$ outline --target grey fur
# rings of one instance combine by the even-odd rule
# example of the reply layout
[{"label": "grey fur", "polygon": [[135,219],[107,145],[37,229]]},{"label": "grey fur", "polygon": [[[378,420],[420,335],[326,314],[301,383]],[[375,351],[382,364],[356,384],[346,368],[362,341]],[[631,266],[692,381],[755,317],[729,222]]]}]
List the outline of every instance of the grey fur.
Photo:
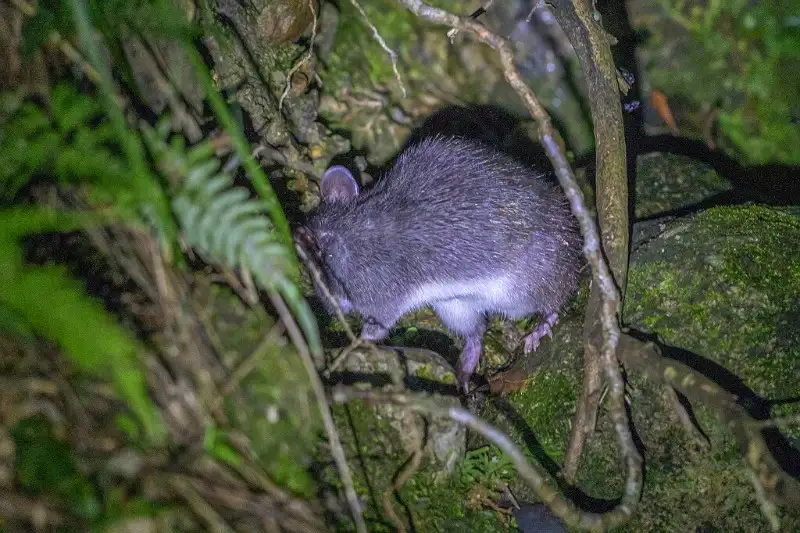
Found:
[{"label": "grey fur", "polygon": [[434,136],[406,149],[389,172],[370,189],[359,194],[356,187],[351,196],[323,199],[318,210],[309,217],[303,230],[312,233],[326,281],[345,312],[358,312],[366,319],[362,337],[380,341],[403,314],[430,304],[448,327],[479,347],[489,313],[519,318],[538,313],[544,316],[558,312],[576,288],[581,264],[581,236],[562,189],[546,180],[543,172],[527,168],[502,153],[474,140]]}]

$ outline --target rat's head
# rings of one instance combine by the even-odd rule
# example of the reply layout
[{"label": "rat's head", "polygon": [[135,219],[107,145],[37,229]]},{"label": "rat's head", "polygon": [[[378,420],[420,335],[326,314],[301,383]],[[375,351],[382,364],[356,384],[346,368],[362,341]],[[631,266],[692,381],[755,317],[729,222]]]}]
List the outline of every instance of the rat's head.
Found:
[{"label": "rat's head", "polygon": [[[326,170],[320,181],[321,203],[315,212],[309,216],[305,224],[294,230],[294,242],[302,248],[309,260],[313,261],[330,293],[336,300],[344,313],[353,311],[346,287],[352,267],[348,263],[349,253],[346,239],[344,233],[351,227],[342,219],[359,194],[359,187],[351,172],[345,167],[336,165]],[[333,313],[334,309],[324,291],[313,274],[312,278],[315,290],[328,312]]]}]

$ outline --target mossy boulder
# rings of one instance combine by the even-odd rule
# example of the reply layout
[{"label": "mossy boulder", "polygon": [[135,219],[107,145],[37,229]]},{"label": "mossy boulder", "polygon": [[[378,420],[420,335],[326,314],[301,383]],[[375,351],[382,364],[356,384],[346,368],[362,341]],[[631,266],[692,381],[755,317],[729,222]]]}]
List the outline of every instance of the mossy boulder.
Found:
[{"label": "mossy boulder", "polygon": [[[456,471],[465,451],[466,428],[444,416],[425,420],[413,411],[403,406],[384,404],[375,406],[368,416],[377,418],[369,425],[374,429],[360,437],[361,445],[384,450],[388,457],[394,454],[403,454],[407,457],[423,443],[429,462],[436,468],[435,478],[442,479]],[[456,382],[454,370],[440,354],[429,350],[411,348],[365,347],[350,351],[343,363],[343,375],[368,376],[372,381],[356,381],[358,387],[376,388],[391,387],[393,382],[401,383],[410,390],[440,392],[435,397],[442,407],[456,407],[460,405],[456,394]]]},{"label": "mossy boulder", "polygon": [[637,165],[635,195],[635,216],[639,219],[650,217],[662,213],[689,207],[716,195],[730,191],[732,187],[731,183],[722,177],[710,166],[700,161],[682,155],[658,152],[640,155],[637,159]]},{"label": "mossy boulder", "polygon": [[757,394],[767,398],[790,397],[800,393],[800,325],[796,322],[800,312],[800,219],[796,211],[754,206],[716,208],[672,222],[658,238],[643,245],[633,253],[625,319],[632,325],[658,335],[664,342],[712,359],[743,379]]},{"label": "mossy boulder", "polygon": [[[632,254],[625,310],[625,324],[658,336],[665,344],[693,353],[696,367],[718,369],[713,377],[724,380],[735,374],[743,385],[769,401],[800,396],[800,327],[795,317],[800,316],[800,210],[776,209],[753,205],[716,208],[662,223],[660,234],[636,247]],[[683,431],[663,387],[633,373],[630,379],[630,404],[637,436],[643,444],[646,469],[643,497],[637,515],[619,531],[769,531],[732,435],[704,405],[693,406],[701,428],[710,439],[710,446]],[[560,463],[568,437],[570,421],[579,389],[582,347],[580,340],[581,322],[577,316],[558,325],[555,342],[541,348],[550,358],[533,377],[526,390],[509,395],[507,408],[490,410],[537,459]],[[614,433],[601,407],[598,429],[585,449],[578,484],[592,498],[610,502],[623,492],[623,479]],[[784,405],[772,409],[773,416],[797,414],[799,408]],[[784,531],[793,531],[800,527],[797,517],[783,516]],[[522,497],[533,497],[528,489],[517,487]]]}]

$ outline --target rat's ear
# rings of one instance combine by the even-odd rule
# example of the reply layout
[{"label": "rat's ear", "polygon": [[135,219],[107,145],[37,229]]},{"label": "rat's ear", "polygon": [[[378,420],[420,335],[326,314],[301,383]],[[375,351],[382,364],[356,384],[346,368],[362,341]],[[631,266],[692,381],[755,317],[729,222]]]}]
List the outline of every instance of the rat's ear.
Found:
[{"label": "rat's ear", "polygon": [[359,187],[351,172],[347,168],[337,165],[327,169],[320,180],[320,190],[323,202],[347,201],[359,195]]}]

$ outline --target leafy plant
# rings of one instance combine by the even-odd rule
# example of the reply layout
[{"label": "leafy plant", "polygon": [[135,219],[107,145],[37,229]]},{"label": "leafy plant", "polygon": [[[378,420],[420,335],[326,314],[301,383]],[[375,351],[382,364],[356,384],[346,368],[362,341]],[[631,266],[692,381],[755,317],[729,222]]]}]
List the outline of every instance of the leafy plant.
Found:
[{"label": "leafy plant", "polygon": [[[169,130],[145,128],[143,132],[128,125],[117,100],[109,64],[100,53],[86,0],[70,0],[72,23],[92,67],[98,74],[99,95],[81,93],[68,82],[55,86],[46,108],[11,92],[0,99],[0,159],[6,163],[0,170],[0,202],[12,206],[20,190],[35,177],[51,177],[59,184],[81,185],[101,214],[63,213],[31,206],[0,209],[0,327],[24,335],[39,334],[58,344],[80,369],[112,379],[152,439],[160,440],[165,435],[158,414],[147,393],[144,375],[137,355],[143,352],[135,338],[61,268],[25,265],[19,241],[23,236],[41,232],[71,231],[114,220],[151,227],[168,261],[182,262],[183,256],[177,240],[182,229],[186,242],[215,262],[248,269],[263,288],[279,292],[296,315],[313,351],[321,349],[316,323],[294,280],[297,265],[285,216],[264,174],[249,154],[249,147],[211,81],[209,73],[189,42],[185,43],[215,111],[227,129],[262,200],[251,200],[245,189],[231,187],[230,177],[221,171],[208,142],[188,150],[177,141],[167,144],[164,137]],[[41,32],[66,30],[63,6],[45,2],[54,12],[40,20]],[[148,141],[163,172],[187,180],[172,192],[153,168],[145,145]]]},{"label": "leafy plant", "polygon": [[800,90],[800,32],[793,21],[793,2],[779,1],[754,5],[746,0],[691,2],[684,0],[658,0],[664,12],[671,20],[684,28],[693,42],[687,46],[685,55],[664,72],[654,72],[657,83],[692,100],[720,106],[719,124],[721,129],[736,151],[749,162],[758,164],[776,161],[791,164],[800,163],[800,126],[797,122],[800,109],[797,105],[797,95]]},{"label": "leafy plant", "polygon": [[468,484],[489,487],[495,487],[499,481],[508,481],[516,476],[516,471],[512,462],[494,446],[485,446],[474,450],[467,451],[461,469],[461,475]]},{"label": "leafy plant", "polygon": [[71,231],[121,218],[133,222],[149,219],[162,235],[169,234],[174,222],[147,215],[157,212],[155,205],[162,193],[160,179],[150,173],[136,183],[127,160],[115,151],[117,134],[105,116],[104,109],[93,96],[80,94],[69,84],[58,84],[52,92],[50,108],[46,109],[14,94],[4,94],[0,124],[4,133],[0,140],[0,158],[8,163],[0,170],[0,198],[11,203],[20,189],[36,176],[52,175],[59,184],[81,184],[89,187],[90,197],[97,207],[104,206],[103,214],[59,212],[32,206],[0,209],[0,264],[4,274],[0,278],[0,305],[6,326],[13,331],[36,332],[61,347],[78,367],[95,375],[111,378],[142,424],[149,438],[160,442],[166,434],[158,413],[147,394],[145,378],[138,359],[143,350],[131,333],[126,330],[62,268],[25,266],[20,245],[22,237],[36,233]]},{"label": "leafy plant", "polygon": [[0,307],[8,317],[14,317],[17,326],[34,331],[62,347],[76,365],[84,371],[112,379],[123,399],[128,403],[143,425],[148,436],[156,442],[163,440],[165,431],[158,412],[147,394],[145,378],[139,363],[138,356],[142,349],[130,333],[119,325],[115,319],[95,300],[87,296],[83,287],[68,275],[63,267],[30,267],[25,265],[19,239],[34,232],[75,230],[102,221],[102,217],[88,213],[67,213],[36,207],[20,207],[0,210],[0,286]]},{"label": "leafy plant", "polygon": [[68,443],[55,438],[48,420],[43,414],[20,421],[11,431],[16,446],[16,470],[20,484],[33,494],[48,494],[69,502],[82,518],[96,519],[101,510],[101,505],[93,485],[78,469]]},{"label": "leafy plant", "polygon": [[223,170],[210,141],[204,141],[188,150],[182,138],[178,135],[168,142],[169,122],[164,118],[155,129],[143,126],[143,134],[160,169],[180,184],[174,194],[172,204],[187,243],[213,261],[230,267],[247,269],[262,287],[280,293],[295,314],[313,350],[321,349],[317,326],[311,310],[292,278],[295,272],[294,251],[284,244],[266,212],[267,208],[264,203],[251,198],[249,193],[244,187],[234,187],[232,177]]}]

